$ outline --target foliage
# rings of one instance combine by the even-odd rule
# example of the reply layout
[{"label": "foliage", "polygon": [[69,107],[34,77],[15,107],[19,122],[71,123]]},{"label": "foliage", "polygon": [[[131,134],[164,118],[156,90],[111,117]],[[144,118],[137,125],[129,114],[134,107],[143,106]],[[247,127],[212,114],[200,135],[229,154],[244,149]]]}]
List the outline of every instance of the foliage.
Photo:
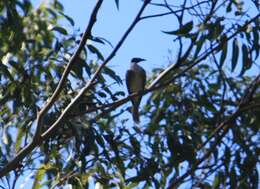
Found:
[{"label": "foliage", "polygon": [[[28,0],[5,0],[0,2],[0,117],[1,146],[0,151],[0,174],[3,174],[1,187],[15,187],[17,179],[25,177],[29,171],[33,176],[33,188],[58,188],[70,185],[74,188],[91,188],[94,182],[96,187],[117,188],[176,188],[180,186],[203,188],[257,188],[259,181],[257,168],[259,160],[259,147],[257,143],[259,139],[260,111],[259,75],[259,13],[255,15],[245,8],[251,5],[255,12],[259,12],[259,6],[256,1],[241,2],[237,1],[183,1],[176,5],[162,1],[156,2],[145,0],[139,15],[107,58],[103,55],[102,50],[97,44],[110,45],[108,40],[95,36],[90,27],[95,21],[95,16],[99,9],[96,5],[89,23],[90,31],[80,34],[74,27],[74,20],[64,12],[63,4],[56,0],[41,3],[37,6]],[[149,78],[149,84],[143,94],[148,93],[145,105],[141,108],[142,120],[141,125],[131,125],[131,121],[125,116],[130,108],[118,108],[130,99],[121,91],[122,79],[107,64],[114,56],[137,22],[163,16],[173,16],[179,27],[168,31],[163,31],[161,35],[171,35],[180,52],[174,57],[170,57],[168,68],[154,68]],[[159,7],[168,12],[143,16],[142,11],[151,7]],[[19,159],[18,163],[11,164],[11,171],[3,171],[24,149],[30,149],[24,158]],[[62,78],[67,78],[50,107],[42,111],[52,99]],[[120,4],[127,2],[115,0],[116,7],[120,12]],[[66,20],[70,27],[64,27],[61,22]],[[77,54],[80,44],[83,44],[82,51]],[[67,69],[70,71],[68,77],[64,76]],[[84,36],[87,36],[88,43],[84,43]],[[43,121],[39,118],[43,111]]]}]

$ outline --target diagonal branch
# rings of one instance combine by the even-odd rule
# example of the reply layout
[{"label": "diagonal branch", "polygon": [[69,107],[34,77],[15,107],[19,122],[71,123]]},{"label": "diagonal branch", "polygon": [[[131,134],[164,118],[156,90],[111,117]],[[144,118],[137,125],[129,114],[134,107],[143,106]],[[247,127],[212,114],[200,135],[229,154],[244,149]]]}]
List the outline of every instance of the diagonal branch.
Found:
[{"label": "diagonal branch", "polygon": [[81,40],[77,49],[71,58],[65,69],[59,82],[52,96],[48,99],[43,107],[38,114],[37,121],[37,126],[36,133],[34,139],[34,140],[38,140],[38,137],[40,137],[41,132],[43,124],[43,117],[52,106],[55,102],[59,95],[62,90],[63,87],[72,68],[72,67],[78,59],[82,50],[83,50],[87,40],[91,37],[91,32],[94,25],[96,21],[96,18],[98,11],[100,8],[103,2],[103,0],[99,0],[94,8],[89,21],[88,26],[85,31],[83,36],[82,36]]}]

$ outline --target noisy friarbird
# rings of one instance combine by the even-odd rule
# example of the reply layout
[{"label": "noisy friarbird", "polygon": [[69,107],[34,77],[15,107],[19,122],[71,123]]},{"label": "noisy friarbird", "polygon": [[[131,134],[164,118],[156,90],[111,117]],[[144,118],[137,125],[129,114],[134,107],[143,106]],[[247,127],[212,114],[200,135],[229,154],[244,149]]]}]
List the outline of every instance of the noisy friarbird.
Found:
[{"label": "noisy friarbird", "polygon": [[[137,64],[143,61],[145,61],[145,59],[139,58],[133,58],[131,61],[130,68],[127,70],[126,75],[126,83],[128,91],[129,94],[136,93],[144,90],[146,82],[146,73],[144,69],[140,66]],[[133,103],[132,109],[132,113],[133,119],[135,123],[139,123],[140,122],[139,117],[139,107],[141,100],[142,96],[138,95],[140,96],[135,96],[135,97],[131,99],[132,105]]]}]

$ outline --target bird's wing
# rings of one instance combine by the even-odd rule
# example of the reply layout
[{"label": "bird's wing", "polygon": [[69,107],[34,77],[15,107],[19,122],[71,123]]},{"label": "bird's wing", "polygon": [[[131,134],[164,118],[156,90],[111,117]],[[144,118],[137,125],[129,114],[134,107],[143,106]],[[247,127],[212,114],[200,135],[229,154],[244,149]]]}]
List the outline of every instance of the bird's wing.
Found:
[{"label": "bird's wing", "polygon": [[142,77],[143,85],[143,90],[145,88],[146,82],[146,73],[144,69],[141,69],[142,74],[143,78]]},{"label": "bird's wing", "polygon": [[133,78],[134,76],[134,72],[131,70],[127,70],[126,75],[126,83],[129,95],[130,94],[132,93],[130,85],[131,87],[132,85],[131,84],[132,80],[129,78]]}]

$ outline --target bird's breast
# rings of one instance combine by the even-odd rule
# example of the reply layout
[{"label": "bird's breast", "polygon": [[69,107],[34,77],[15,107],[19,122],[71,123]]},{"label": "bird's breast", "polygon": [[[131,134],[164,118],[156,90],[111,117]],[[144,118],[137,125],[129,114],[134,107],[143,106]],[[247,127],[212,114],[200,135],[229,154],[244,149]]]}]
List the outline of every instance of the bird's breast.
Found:
[{"label": "bird's breast", "polygon": [[142,72],[138,70],[132,70],[133,72],[132,71],[133,75],[132,73],[131,83],[130,86],[129,86],[132,92],[137,92],[143,90],[144,86],[143,85],[143,79]]}]

